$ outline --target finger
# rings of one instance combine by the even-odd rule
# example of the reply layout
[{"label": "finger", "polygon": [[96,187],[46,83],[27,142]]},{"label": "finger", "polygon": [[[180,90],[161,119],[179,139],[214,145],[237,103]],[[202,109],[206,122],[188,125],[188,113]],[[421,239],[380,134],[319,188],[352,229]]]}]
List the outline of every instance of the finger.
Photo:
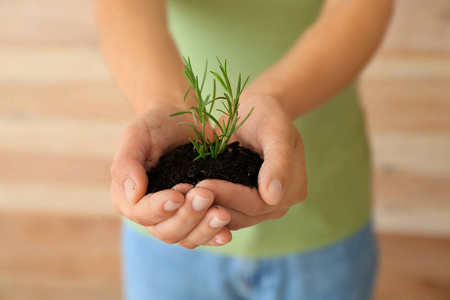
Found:
[{"label": "finger", "polygon": [[255,215],[275,210],[275,208],[265,203],[260,196],[257,189],[221,180],[203,180],[195,186],[210,190],[214,195],[215,203],[225,207],[233,209],[244,213],[248,215]]},{"label": "finger", "polygon": [[181,246],[189,249],[193,249],[200,245],[206,243],[212,239],[215,235],[221,231],[224,226],[228,224],[230,220],[230,216],[228,212],[221,206],[216,205],[209,208],[203,219],[200,221],[196,227],[192,229],[184,239],[178,243]]},{"label": "finger", "polygon": [[135,222],[137,221],[135,219],[131,212],[132,206],[132,204],[128,201],[126,199],[125,193],[123,188],[116,183],[117,182],[112,181],[111,184],[111,196],[113,205],[115,209],[118,213]]},{"label": "finger", "polygon": [[189,190],[191,190],[194,186],[190,184],[184,183],[180,183],[176,185],[171,189],[177,191],[183,194],[184,195],[186,195]]},{"label": "finger", "polygon": [[303,145],[299,134],[292,124],[282,124],[280,125],[275,122],[268,122],[264,127],[258,130],[260,144],[263,150],[264,161],[259,172],[258,179],[259,192],[263,200],[270,205],[278,205],[283,198],[287,185],[293,174],[294,165],[296,164],[296,160],[303,159],[303,155],[298,152],[303,152]]},{"label": "finger", "polygon": [[156,224],[171,217],[176,211],[184,202],[185,199],[183,194],[177,191],[171,190],[165,190],[150,194],[145,196],[141,199],[132,207],[131,212],[137,223],[138,223],[144,226],[151,226]]},{"label": "finger", "polygon": [[207,242],[202,245],[209,246],[222,246],[232,241],[232,235],[230,231],[227,227],[224,227],[211,239]]},{"label": "finger", "polygon": [[[228,120],[228,116],[224,115],[222,115],[218,120],[218,122],[221,124],[223,124],[224,120],[226,124]],[[223,134],[223,133],[217,124],[215,124],[215,128],[214,129],[215,133],[219,136]],[[233,135],[229,138],[228,143],[229,144],[230,144],[234,142],[238,141],[235,135]]]},{"label": "finger", "polygon": [[147,227],[150,233],[164,242],[171,244],[176,243],[185,238],[188,234],[202,219],[206,212],[213,202],[214,196],[212,192],[208,190],[200,188],[194,188],[186,194],[184,203],[170,218],[155,225]]},{"label": "finger", "polygon": [[284,216],[288,212],[288,208],[283,208],[268,213],[256,215],[254,216],[250,216],[238,211],[230,209],[227,209],[228,213],[230,214],[231,220],[227,226],[231,230],[238,230],[243,228],[250,227],[265,221],[271,220],[278,219]]},{"label": "finger", "polygon": [[135,122],[125,130],[119,139],[115,156],[111,168],[111,176],[113,181],[117,183],[120,188],[123,189],[126,200],[133,204],[143,197],[146,193],[148,178],[144,166],[146,162],[147,155],[150,151],[149,147],[150,143],[148,135],[144,125],[138,122]]}]

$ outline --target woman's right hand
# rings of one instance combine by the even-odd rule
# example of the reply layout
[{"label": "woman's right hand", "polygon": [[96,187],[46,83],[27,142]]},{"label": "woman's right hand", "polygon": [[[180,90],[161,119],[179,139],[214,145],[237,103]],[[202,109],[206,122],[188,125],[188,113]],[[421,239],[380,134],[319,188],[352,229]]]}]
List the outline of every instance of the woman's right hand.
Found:
[{"label": "woman's right hand", "polygon": [[[146,227],[150,233],[162,241],[170,244],[177,243],[182,246],[191,249],[201,245],[220,246],[231,241],[231,234],[226,225],[230,220],[230,214],[222,207],[217,205],[211,206],[214,200],[213,192],[203,188],[198,188],[185,184],[180,184],[169,190],[165,190],[146,195],[148,182],[147,171],[156,165],[161,155],[179,145],[186,143],[189,137],[189,132],[184,128],[176,125],[180,122],[189,120],[189,114],[170,118],[169,115],[185,109],[185,107],[162,103],[155,103],[150,106],[146,112],[124,130],[119,139],[111,170],[112,181],[111,186],[111,193],[114,206],[119,213],[130,220]],[[212,133],[210,127],[208,132]]]}]

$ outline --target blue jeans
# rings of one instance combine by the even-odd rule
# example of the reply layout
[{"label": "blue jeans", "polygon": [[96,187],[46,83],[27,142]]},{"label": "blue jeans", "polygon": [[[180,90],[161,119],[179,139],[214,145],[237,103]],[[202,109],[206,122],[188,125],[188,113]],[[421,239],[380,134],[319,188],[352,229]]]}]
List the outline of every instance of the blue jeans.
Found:
[{"label": "blue jeans", "polygon": [[258,259],[250,259],[222,256],[206,252],[185,249],[175,245],[168,245],[145,236],[124,223],[122,233],[123,281],[124,298],[128,300],[267,300],[371,300],[375,279],[377,260],[376,242],[370,222],[361,230],[347,238],[334,244],[305,253]]}]

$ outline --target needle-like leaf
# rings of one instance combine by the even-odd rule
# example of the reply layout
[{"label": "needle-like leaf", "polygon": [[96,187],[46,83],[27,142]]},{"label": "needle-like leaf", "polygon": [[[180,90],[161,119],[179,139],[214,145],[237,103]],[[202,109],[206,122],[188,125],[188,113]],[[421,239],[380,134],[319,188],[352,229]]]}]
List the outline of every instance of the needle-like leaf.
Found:
[{"label": "needle-like leaf", "polygon": [[[209,156],[215,158],[225,150],[231,135],[237,131],[251,115],[253,108],[241,122],[238,114],[239,102],[239,98],[243,91],[249,79],[248,76],[243,84],[241,74],[239,74],[235,96],[233,96],[233,90],[229,79],[227,67],[227,59],[223,63],[217,58],[219,65],[220,73],[214,71],[210,71],[214,78],[213,83],[213,94],[203,97],[202,93],[208,71],[208,61],[206,63],[200,87],[198,76],[195,75],[190,58],[183,58],[185,64],[183,72],[190,86],[184,95],[183,99],[184,103],[191,89],[194,91],[194,99],[197,105],[190,107],[186,110],[171,114],[170,116],[177,116],[187,114],[191,114],[193,122],[182,122],[177,125],[184,125],[189,132],[191,132],[195,139],[189,138],[198,154],[194,161],[201,158],[205,158]],[[219,128],[221,134],[214,133],[214,141],[212,142],[205,138],[206,125],[209,119]],[[214,117],[212,113],[216,100],[222,100],[223,109],[216,109],[228,117],[226,122],[223,118],[221,122]],[[216,79],[224,90],[223,96],[216,97]]]}]

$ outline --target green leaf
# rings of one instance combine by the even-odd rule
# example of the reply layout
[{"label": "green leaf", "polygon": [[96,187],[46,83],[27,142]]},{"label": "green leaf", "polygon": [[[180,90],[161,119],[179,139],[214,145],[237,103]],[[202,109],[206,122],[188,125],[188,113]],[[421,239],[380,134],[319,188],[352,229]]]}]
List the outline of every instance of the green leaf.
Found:
[{"label": "green leaf", "polygon": [[221,112],[226,115],[230,115],[221,109],[217,109],[217,111]]},{"label": "green leaf", "polygon": [[224,94],[226,102],[226,106],[224,102],[223,105],[227,111],[232,112],[233,110],[233,103],[230,98],[228,94]]},{"label": "green leaf", "polygon": [[216,99],[217,101],[216,96],[216,82],[214,78],[213,83],[213,94],[210,107],[209,112],[210,113],[212,112]]},{"label": "green leaf", "polygon": [[183,125],[190,126],[194,125],[190,122],[181,122],[176,125],[178,126]]},{"label": "green leaf", "polygon": [[[189,57],[183,57],[184,64],[183,73],[190,85],[183,98],[184,103],[191,89],[194,91],[194,98],[196,105],[186,110],[175,113],[170,116],[187,114],[191,114],[192,118],[192,122],[182,122],[177,125],[184,125],[189,132],[195,137],[195,140],[189,139],[199,155],[194,160],[208,156],[216,157],[225,150],[228,142],[232,134],[241,127],[248,118],[252,112],[253,108],[241,123],[238,113],[239,103],[239,98],[248,81],[248,76],[242,85],[242,75],[239,73],[236,90],[236,96],[233,96],[233,91],[228,74],[227,63],[226,58],[223,64],[217,56],[220,72],[209,71],[213,76],[213,93],[203,97],[202,93],[208,72],[208,63],[207,59],[200,86],[199,83],[199,78],[195,73],[191,61]],[[221,132],[220,134],[214,133],[214,144],[205,137],[205,131],[207,123],[209,119],[216,125]],[[215,109],[229,117],[226,122],[217,120],[212,113],[215,103],[220,99],[225,101],[221,101],[223,108]],[[216,79],[225,91],[223,96],[216,97],[217,90]]]},{"label": "green leaf", "polygon": [[206,95],[208,96],[204,99],[203,103],[203,107],[207,105],[208,101],[209,101],[210,95]]},{"label": "green leaf", "polygon": [[193,127],[186,127],[186,129],[190,132],[198,139],[201,138],[193,131],[196,131],[191,128]]},{"label": "green leaf", "polygon": [[254,109],[254,106],[251,110],[241,123],[235,128],[234,132],[236,132],[250,116],[252,113]]},{"label": "green leaf", "polygon": [[205,106],[210,104],[214,104],[214,102],[219,98],[215,98],[214,100],[214,98],[210,100],[206,103],[205,102]]},{"label": "green leaf", "polygon": [[191,87],[189,87],[185,94],[184,93],[183,101],[184,103],[188,94],[191,89]]},{"label": "green leaf", "polygon": [[206,63],[203,77],[201,86],[200,91],[202,91],[204,86],[204,83],[206,78],[208,66],[208,61],[206,58]]},{"label": "green leaf", "polygon": [[227,61],[225,58],[224,66],[217,57],[218,63],[219,61],[219,66],[221,70],[223,76],[223,80],[226,82],[226,86],[225,90],[229,93],[231,98],[233,98],[233,94],[230,82],[228,77],[227,66]]},{"label": "green leaf", "polygon": [[204,112],[207,114],[207,115],[214,123],[215,124],[218,126],[221,131],[223,131],[223,129],[221,125],[220,124],[220,123],[212,114]]},{"label": "green leaf", "polygon": [[225,90],[227,90],[227,87],[224,80],[222,78],[217,72],[211,71],[210,71],[216,78],[220,83]]},{"label": "green leaf", "polygon": [[241,90],[239,94],[240,95],[243,91],[246,85],[247,84],[250,77],[248,75],[243,85],[242,86]]},{"label": "green leaf", "polygon": [[217,156],[219,148],[220,147],[220,143],[222,139],[222,137],[219,137],[215,132],[214,134],[216,142],[215,145],[214,154],[215,152]]},{"label": "green leaf", "polygon": [[240,94],[241,84],[241,74],[239,74],[237,87],[236,92],[237,98]]},{"label": "green leaf", "polygon": [[171,117],[185,114],[190,114],[190,111],[183,111],[175,113],[174,113],[168,116]]}]

